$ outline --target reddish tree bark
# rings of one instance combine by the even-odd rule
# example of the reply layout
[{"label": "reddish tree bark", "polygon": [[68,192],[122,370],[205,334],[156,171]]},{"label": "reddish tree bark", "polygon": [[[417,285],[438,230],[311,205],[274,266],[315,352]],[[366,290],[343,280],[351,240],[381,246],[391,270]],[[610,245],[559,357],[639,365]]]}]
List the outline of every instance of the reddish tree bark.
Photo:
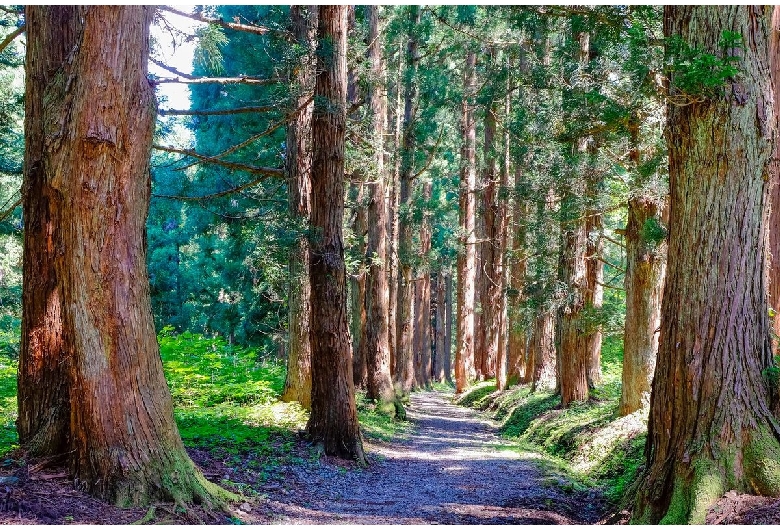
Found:
[{"label": "reddish tree bark", "polygon": [[119,505],[145,504],[153,500],[202,501],[208,504],[223,504],[229,495],[207,481],[187,456],[174,421],[172,401],[163,374],[152,317],[146,264],[145,225],[150,193],[149,161],[156,108],[153,90],[146,77],[149,46],[149,26],[155,11],[148,7],[85,6],[77,7],[27,6],[25,17],[27,21],[25,211],[26,220],[23,342],[19,373],[19,439],[32,455],[66,459],[75,485]]},{"label": "reddish tree bark", "polygon": [[311,222],[314,233],[312,241],[310,270],[311,292],[312,405],[307,430],[310,439],[328,454],[365,462],[355,403],[347,315],[347,298],[342,228],[344,208],[344,140],[346,128],[346,59],[347,6],[321,6],[319,11],[317,65],[312,131],[313,160],[312,165],[312,203]]},{"label": "reddish tree bark", "polygon": [[[768,383],[762,373],[772,362],[765,275],[768,175],[776,125],[772,112],[772,88],[769,73],[769,40],[771,6],[665,6],[664,31],[666,37],[678,36],[693,48],[719,56],[724,53],[739,54],[741,75],[724,83],[721,94],[693,94],[701,101],[693,102],[676,85],[680,74],[672,73],[669,98],[689,105],[668,105],[667,131],[669,148],[670,212],[667,276],[661,311],[661,333],[650,407],[646,469],[639,487],[633,520],[642,523],[703,523],[707,509],[729,490],[774,496],[780,494],[780,472],[776,463],[780,457],[780,430],[771,410]],[[720,44],[725,29],[743,36],[744,47],[726,50]]]},{"label": "reddish tree bark", "polygon": [[[288,181],[290,216],[305,226],[309,224],[311,187],[310,172],[312,155],[311,148],[311,124],[313,105],[310,101],[314,91],[317,6],[294,6],[290,8],[292,31],[296,39],[306,50],[301,58],[299,66],[291,77],[292,84],[299,91],[294,106],[301,109],[287,126],[285,167]],[[307,237],[300,237],[291,252],[289,260],[290,280],[288,298],[289,347],[285,385],[281,397],[283,401],[298,401],[307,411],[311,406],[311,379],[310,322],[309,244]]]},{"label": "reddish tree bark", "polygon": [[[778,355],[778,346],[780,342],[780,162],[774,160],[770,177],[770,216],[769,221],[768,252],[769,284],[768,299],[769,307],[774,311],[772,319],[773,338],[772,342],[773,350]],[[770,68],[774,92],[774,111],[776,120],[780,119],[780,7],[775,6],[772,13],[770,40]],[[780,136],[778,136],[775,146],[775,156],[780,155]]]},{"label": "reddish tree bark", "polygon": [[385,412],[394,413],[395,396],[390,373],[389,332],[389,298],[387,272],[387,212],[385,195],[387,174],[384,162],[384,134],[386,127],[387,98],[385,91],[385,67],[382,52],[379,26],[382,7],[377,6],[367,6],[367,14],[369,29],[369,39],[368,58],[371,63],[371,78],[373,82],[369,85],[367,97],[372,123],[372,143],[374,151],[376,174],[369,186],[370,196],[368,207],[368,232],[366,253],[368,265],[365,302],[366,322],[363,342],[366,354],[367,378],[367,397],[378,403]]},{"label": "reddish tree bark", "polygon": [[475,227],[476,149],[476,129],[473,109],[474,103],[476,56],[474,52],[468,52],[464,72],[464,98],[462,104],[462,136],[460,190],[459,208],[461,239],[461,251],[458,256],[457,335],[454,364],[456,392],[460,394],[475,377],[474,362],[474,350],[475,346],[474,327],[475,283],[476,268]]}]

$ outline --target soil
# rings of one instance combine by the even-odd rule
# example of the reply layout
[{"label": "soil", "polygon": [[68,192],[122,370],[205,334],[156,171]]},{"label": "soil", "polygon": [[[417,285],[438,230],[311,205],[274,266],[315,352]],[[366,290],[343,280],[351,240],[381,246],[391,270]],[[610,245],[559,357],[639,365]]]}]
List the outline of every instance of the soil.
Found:
[{"label": "soil", "polygon": [[[312,458],[312,450],[304,440],[297,442],[295,463],[284,464],[271,479],[253,471],[232,467],[203,450],[189,451],[209,479],[226,484],[251,485],[245,501],[234,505],[232,514],[214,513],[197,506],[184,507],[158,503],[146,522],[180,524],[223,524],[233,522],[256,524],[584,524],[599,522],[608,507],[598,491],[576,491],[557,473],[534,462],[533,455],[521,454],[502,445],[496,426],[473,410],[452,405],[449,393],[423,392],[413,394],[407,413],[414,424],[413,432],[401,440],[389,442],[367,441],[366,446],[371,465],[363,470],[349,462],[328,457]],[[17,466],[10,458],[0,474],[0,513],[0,524],[124,524],[144,519],[147,509],[122,509],[103,503],[75,489],[64,470],[42,466]]]}]

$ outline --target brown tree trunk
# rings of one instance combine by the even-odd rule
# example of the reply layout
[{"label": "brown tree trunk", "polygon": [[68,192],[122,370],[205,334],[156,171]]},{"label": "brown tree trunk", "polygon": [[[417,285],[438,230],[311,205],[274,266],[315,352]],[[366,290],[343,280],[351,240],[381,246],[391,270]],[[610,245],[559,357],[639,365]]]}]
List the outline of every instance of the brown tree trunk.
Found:
[{"label": "brown tree trunk", "polygon": [[484,222],[483,242],[481,246],[481,256],[480,269],[477,275],[481,305],[481,315],[478,335],[480,339],[478,350],[479,371],[484,379],[495,377],[495,367],[499,341],[501,307],[500,305],[502,296],[501,287],[502,262],[503,256],[500,251],[500,239],[499,228],[500,218],[498,193],[499,189],[499,176],[495,137],[496,129],[496,106],[492,104],[486,108],[484,130],[484,148],[485,170],[483,184],[482,218]]},{"label": "brown tree trunk", "polygon": [[[773,351],[777,356],[780,343],[780,161],[774,160],[770,177],[770,209],[768,243],[768,252],[769,256],[768,271],[768,303],[773,312],[772,317],[773,340],[772,341]],[[770,68],[774,91],[774,114],[776,120],[780,119],[780,6],[775,6],[772,12],[770,42]],[[775,146],[775,159],[780,155],[780,137],[778,135]]]},{"label": "brown tree trunk", "polygon": [[[367,317],[366,310],[366,263],[362,263],[354,275],[350,275],[350,307],[352,347],[353,381],[356,388],[365,388],[367,379],[367,354],[364,341]],[[355,204],[355,215],[353,225],[353,233],[357,242],[359,256],[366,256],[367,244],[366,237],[368,229],[367,222],[367,207],[365,197],[365,185],[361,182],[358,186]]]},{"label": "brown tree trunk", "polygon": [[[65,458],[76,486],[119,505],[136,505],[169,498],[222,504],[229,494],[207,482],[186,454],[174,421],[172,401],[164,377],[153,324],[146,266],[145,224],[150,195],[149,161],[155,117],[155,95],[146,77],[152,8],[115,6],[64,7],[27,6],[27,44],[25,215],[32,230],[41,230],[39,240],[26,239],[25,262],[37,270],[25,269],[24,303],[33,302],[25,323],[19,374],[20,402],[19,439],[34,455]],[[30,292],[41,285],[46,291]],[[28,261],[42,256],[41,263]],[[52,370],[51,362],[62,363]]]},{"label": "brown tree trunk", "polygon": [[476,129],[474,115],[474,101],[476,56],[474,52],[468,52],[464,72],[464,91],[462,121],[462,138],[459,210],[461,238],[461,250],[458,256],[457,335],[454,364],[456,392],[460,394],[475,377],[474,360],[475,339],[474,334],[475,277],[476,273],[475,223],[476,153]]},{"label": "brown tree trunk", "polygon": [[[602,214],[599,210],[597,204],[601,186],[598,173],[595,169],[591,167],[587,181],[586,195],[590,206],[586,209],[586,231],[587,237],[586,260],[586,289],[584,295],[585,306],[589,311],[598,312],[602,309],[604,290],[603,284],[604,276],[604,265],[602,260],[603,248],[603,242],[601,236],[603,229]],[[593,389],[601,380],[601,360],[602,330],[601,326],[588,326],[587,333],[587,352],[588,362],[586,374],[586,378],[589,389]]]},{"label": "brown tree trunk", "polygon": [[[670,168],[670,223],[667,276],[661,311],[661,333],[650,407],[645,472],[640,485],[633,519],[639,523],[703,524],[707,509],[728,490],[775,496],[780,494],[780,472],[778,464],[780,430],[770,408],[770,392],[763,371],[772,364],[765,275],[768,175],[776,126],[773,118],[768,46],[770,6],[665,6],[664,31],[666,37],[678,36],[693,48],[719,56],[724,52],[740,54],[740,77],[723,85],[722,93],[693,95],[702,101],[692,102],[675,86],[680,74],[671,74],[670,100],[690,104],[668,106],[667,130]],[[719,43],[726,29],[742,36],[745,47],[726,50]]]},{"label": "brown tree trunk", "polygon": [[355,403],[347,315],[346,283],[342,229],[344,206],[344,139],[346,126],[346,40],[348,7],[343,6],[321,6],[319,11],[317,69],[312,127],[312,203],[311,222],[314,233],[312,238],[310,271],[311,295],[312,408],[307,430],[309,438],[328,454],[365,462]]},{"label": "brown tree trunk", "polygon": [[368,207],[367,264],[365,309],[366,315],[365,333],[362,340],[364,345],[367,371],[367,397],[375,401],[385,413],[394,414],[395,396],[390,373],[389,335],[388,331],[389,317],[389,298],[387,272],[387,220],[384,154],[384,134],[386,127],[385,67],[382,52],[379,26],[382,7],[368,5],[369,43],[368,54],[373,82],[369,85],[367,96],[372,123],[372,143],[374,151],[376,171],[373,181],[369,186],[370,196]]},{"label": "brown tree trunk", "polygon": [[536,317],[531,339],[528,370],[531,374],[530,380],[532,393],[538,390],[553,390],[556,386],[556,363],[555,332],[556,314],[549,310],[542,310]]},{"label": "brown tree trunk", "polygon": [[[418,295],[415,305],[415,311],[417,316],[415,324],[415,332],[419,342],[415,349],[419,364],[417,386],[429,389],[431,380],[432,343],[431,330],[431,277],[427,257],[431,249],[432,237],[429,212],[424,211],[420,229],[419,238],[420,244],[417,251],[423,258],[419,275],[415,283],[418,290]],[[432,190],[432,183],[428,181],[423,184],[422,198],[425,204],[430,201]]]},{"label": "brown tree trunk", "polygon": [[414,298],[413,263],[416,252],[413,248],[412,209],[414,152],[415,148],[414,111],[418,90],[416,80],[418,45],[415,29],[420,20],[419,6],[409,6],[410,28],[408,35],[406,67],[404,91],[403,143],[401,153],[400,184],[399,249],[398,255],[400,275],[399,279],[397,313],[396,383],[401,393],[406,395],[412,390],[415,380],[415,369],[413,345],[414,329],[414,315],[413,310]]},{"label": "brown tree trunk", "polygon": [[447,309],[446,298],[446,285],[445,276],[443,271],[439,271],[436,275],[435,280],[435,310],[433,318],[435,322],[434,355],[432,366],[432,379],[436,382],[441,382],[445,381],[445,353],[446,335],[447,331],[446,326],[446,313]]},{"label": "brown tree trunk", "polygon": [[647,223],[660,218],[663,206],[651,197],[634,197],[628,202],[628,222],[625,230],[626,252],[626,270],[624,283],[626,291],[626,313],[624,333],[624,352],[621,396],[619,414],[626,415],[649,405],[652,380],[655,367],[665,270],[666,243],[649,240],[642,232]]},{"label": "brown tree trunk", "polygon": [[453,319],[452,300],[453,282],[452,275],[448,273],[445,277],[445,308],[444,319],[445,323],[444,348],[444,372],[446,381],[452,383],[452,337]]},{"label": "brown tree trunk", "polygon": [[[509,338],[507,380],[510,385],[519,382],[526,383],[530,382],[530,371],[526,371],[525,365],[527,346],[527,339],[525,331],[521,305],[524,301],[525,278],[527,265],[526,248],[526,237],[528,220],[528,200],[522,196],[517,196],[514,200],[513,211],[513,233],[509,296],[508,302],[510,306],[508,329]],[[518,181],[523,177],[519,174],[515,176]]]},{"label": "brown tree trunk", "polygon": [[[313,103],[307,103],[314,91],[317,6],[294,6],[290,8],[292,30],[296,39],[306,50],[291,80],[298,93],[294,108],[302,108],[289,123],[287,128],[285,165],[289,189],[289,205],[291,217],[305,228],[309,224],[311,184],[310,177],[311,159],[311,124]],[[287,372],[284,389],[281,398],[284,402],[297,401],[309,411],[311,404],[310,306],[309,259],[309,245],[307,237],[303,236],[298,239],[291,252],[289,260],[289,271],[290,277],[288,301],[289,348],[287,362]]]}]

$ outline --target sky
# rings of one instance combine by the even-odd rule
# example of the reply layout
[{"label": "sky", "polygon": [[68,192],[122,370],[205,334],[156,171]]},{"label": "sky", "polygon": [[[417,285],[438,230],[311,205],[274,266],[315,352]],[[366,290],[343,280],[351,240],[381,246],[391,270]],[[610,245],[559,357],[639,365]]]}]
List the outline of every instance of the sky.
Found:
[{"label": "sky", "polygon": [[[192,73],[193,54],[197,43],[195,38],[186,43],[184,35],[174,35],[161,24],[157,23],[151,27],[152,38],[157,42],[157,53],[153,55],[156,59],[185,73]],[[165,97],[168,101],[160,104],[160,108],[171,109],[187,109],[190,105],[188,84],[168,83],[159,85],[157,90],[158,97]],[[185,34],[192,35],[197,28],[206,25],[187,18],[163,11],[159,12],[171,26]],[[172,74],[154,64],[149,63],[149,73],[162,77],[172,77]],[[175,5],[176,10],[192,13],[196,5]]]}]

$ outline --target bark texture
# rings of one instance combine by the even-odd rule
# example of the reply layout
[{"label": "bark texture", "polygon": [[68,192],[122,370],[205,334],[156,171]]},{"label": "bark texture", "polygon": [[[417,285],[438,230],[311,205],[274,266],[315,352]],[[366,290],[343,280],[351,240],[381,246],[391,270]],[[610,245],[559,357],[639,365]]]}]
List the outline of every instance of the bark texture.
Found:
[{"label": "bark texture", "polygon": [[[707,508],[728,490],[774,496],[780,494],[780,449],[778,425],[770,409],[770,393],[762,371],[771,365],[771,349],[765,276],[768,175],[775,125],[769,69],[769,24],[771,8],[743,6],[665,6],[664,35],[680,37],[691,46],[719,56],[725,51],[718,43],[725,29],[742,35],[745,48],[726,51],[740,55],[740,77],[723,85],[721,94],[699,97],[696,103],[669,106],[667,127],[670,167],[670,223],[667,277],[661,313],[661,334],[650,408],[646,470],[641,482],[633,519],[645,523],[703,523]],[[677,74],[672,74],[670,98],[687,98],[675,85]]]},{"label": "bark texture", "polygon": [[458,256],[457,327],[457,335],[454,364],[456,392],[460,394],[475,377],[474,358],[475,341],[474,316],[476,265],[475,223],[476,206],[474,193],[476,186],[476,127],[473,108],[474,102],[476,54],[468,51],[464,73],[464,98],[462,104],[462,137],[459,209],[461,238],[461,251]]},{"label": "bark texture", "polygon": [[[153,90],[146,77],[152,7],[69,7],[28,6],[26,13],[28,38],[27,61],[25,217],[43,239],[28,239],[25,260],[42,257],[37,270],[25,269],[25,302],[42,295],[25,314],[23,357],[20,361],[20,441],[36,456],[65,457],[76,486],[119,505],[144,504],[154,500],[200,501],[221,505],[229,494],[206,481],[186,454],[174,421],[172,401],[164,378],[151,311],[146,263],[145,225],[150,195],[149,161],[156,108]],[[30,292],[40,285],[47,290]],[[64,361],[55,369],[49,364]]]},{"label": "bark texture", "polygon": [[366,322],[363,340],[366,354],[367,378],[367,397],[378,403],[384,411],[394,413],[395,396],[390,373],[389,332],[389,298],[387,272],[387,238],[386,173],[384,162],[384,133],[386,129],[387,101],[385,90],[385,69],[380,37],[380,19],[382,7],[368,6],[369,41],[368,58],[371,63],[371,83],[368,89],[368,99],[373,131],[372,143],[375,155],[375,174],[369,187],[367,254],[368,269],[366,279],[366,296],[365,300]]},{"label": "bark texture", "polygon": [[[311,205],[311,125],[313,102],[307,103],[314,91],[317,7],[292,5],[290,9],[292,30],[296,39],[306,49],[290,82],[299,90],[294,106],[301,109],[287,127],[285,167],[288,181],[290,216],[304,227],[308,227]],[[309,249],[308,237],[300,237],[292,250],[289,260],[290,279],[288,301],[289,346],[285,386],[281,397],[282,401],[297,401],[308,411],[311,407],[311,379],[310,316]]]},{"label": "bark texture", "polygon": [[312,128],[313,159],[312,164],[312,205],[311,222],[314,233],[312,238],[310,271],[311,293],[312,405],[307,430],[309,438],[328,454],[365,462],[355,403],[347,313],[347,298],[342,228],[344,208],[344,141],[346,125],[346,40],[348,7],[342,6],[321,6],[319,11],[318,32],[317,70]]},{"label": "bark texture", "polygon": [[[769,249],[769,259],[768,268],[769,284],[768,299],[769,307],[773,310],[772,319],[773,338],[772,343],[774,352],[777,356],[780,343],[780,159],[780,136],[776,135],[775,150],[775,158],[770,176],[770,209],[768,243]],[[770,40],[770,66],[772,81],[774,89],[774,112],[776,120],[780,119],[780,6],[775,6],[772,13]]]}]

